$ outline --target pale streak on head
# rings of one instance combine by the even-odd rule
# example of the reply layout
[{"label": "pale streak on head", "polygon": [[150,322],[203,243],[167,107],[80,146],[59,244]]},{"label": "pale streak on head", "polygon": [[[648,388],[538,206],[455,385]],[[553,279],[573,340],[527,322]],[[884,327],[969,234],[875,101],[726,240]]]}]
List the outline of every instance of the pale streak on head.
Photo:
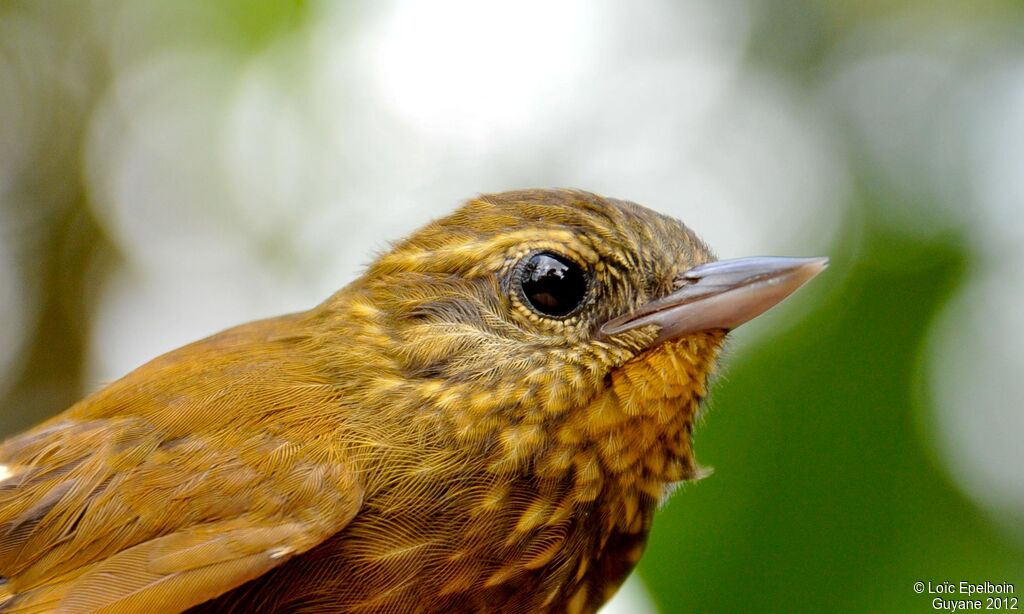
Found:
[{"label": "pale streak on head", "polygon": [[12,471],[5,465],[0,465],[0,483],[14,475]]}]

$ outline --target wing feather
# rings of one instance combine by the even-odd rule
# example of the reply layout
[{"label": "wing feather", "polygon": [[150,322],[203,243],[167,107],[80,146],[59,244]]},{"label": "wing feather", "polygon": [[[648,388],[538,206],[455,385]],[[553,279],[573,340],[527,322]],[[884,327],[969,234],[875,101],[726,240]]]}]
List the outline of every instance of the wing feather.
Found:
[{"label": "wing feather", "polygon": [[[10,448],[26,452],[12,464],[28,468],[25,476],[15,475],[0,485],[0,574],[6,581],[0,585],[0,611],[15,613],[42,611],[81,612],[126,611],[177,612],[217,596],[306,551],[342,529],[355,516],[361,504],[361,490],[343,455],[323,441],[290,442],[264,434],[238,432],[179,438],[161,446],[135,437],[132,445],[146,449],[147,455],[118,449],[114,442],[126,441],[107,424],[98,423],[84,431],[76,423],[66,427],[78,437],[100,436],[81,460],[56,455],[62,471],[39,466],[46,456],[30,450],[53,450],[47,442],[37,441],[35,447],[15,440]],[[275,461],[270,469],[263,454],[244,454],[245,450],[270,450]],[[240,455],[231,442],[242,436],[247,442]],[[62,439],[62,431],[49,431],[48,438]],[[151,429],[147,438],[160,438],[159,430]]]},{"label": "wing feather", "polygon": [[0,444],[0,612],[179,611],[221,594],[306,551],[344,528],[363,503],[356,468],[337,443],[338,390],[312,367],[301,313],[240,326],[159,357],[33,430]]}]

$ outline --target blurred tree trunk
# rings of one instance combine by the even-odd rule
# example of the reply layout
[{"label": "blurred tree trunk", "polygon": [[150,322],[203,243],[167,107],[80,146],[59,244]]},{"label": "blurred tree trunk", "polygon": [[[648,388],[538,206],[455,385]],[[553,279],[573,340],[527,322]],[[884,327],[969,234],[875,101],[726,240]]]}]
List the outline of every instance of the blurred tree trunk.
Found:
[{"label": "blurred tree trunk", "polygon": [[7,126],[0,126],[0,187],[1,239],[17,268],[22,304],[27,313],[23,319],[9,318],[1,325],[25,327],[19,337],[24,343],[0,381],[0,438],[22,429],[66,408],[83,394],[92,300],[103,269],[97,256],[113,253],[91,212],[85,180],[83,155],[91,111],[110,83],[106,59],[89,24],[97,16],[91,3],[63,2],[8,2],[0,5],[0,109]]}]

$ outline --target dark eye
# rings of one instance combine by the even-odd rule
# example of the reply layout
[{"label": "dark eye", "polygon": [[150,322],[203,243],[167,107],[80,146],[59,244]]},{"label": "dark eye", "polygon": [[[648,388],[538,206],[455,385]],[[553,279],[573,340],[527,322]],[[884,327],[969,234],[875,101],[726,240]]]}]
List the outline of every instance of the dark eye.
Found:
[{"label": "dark eye", "polygon": [[524,260],[518,270],[518,279],[524,299],[538,312],[546,316],[561,317],[574,311],[583,301],[587,292],[587,276],[580,266],[568,258],[549,252],[539,252]]}]

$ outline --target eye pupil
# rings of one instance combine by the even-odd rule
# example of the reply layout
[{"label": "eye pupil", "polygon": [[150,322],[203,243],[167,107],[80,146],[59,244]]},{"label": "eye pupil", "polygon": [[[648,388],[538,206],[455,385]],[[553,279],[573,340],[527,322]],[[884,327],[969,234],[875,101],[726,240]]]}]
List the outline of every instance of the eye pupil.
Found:
[{"label": "eye pupil", "polygon": [[585,297],[587,288],[586,277],[583,270],[574,262],[564,257],[552,253],[542,252],[530,256],[524,263],[520,271],[519,280],[524,298],[535,310],[544,315],[559,317],[569,314],[579,306]]}]

